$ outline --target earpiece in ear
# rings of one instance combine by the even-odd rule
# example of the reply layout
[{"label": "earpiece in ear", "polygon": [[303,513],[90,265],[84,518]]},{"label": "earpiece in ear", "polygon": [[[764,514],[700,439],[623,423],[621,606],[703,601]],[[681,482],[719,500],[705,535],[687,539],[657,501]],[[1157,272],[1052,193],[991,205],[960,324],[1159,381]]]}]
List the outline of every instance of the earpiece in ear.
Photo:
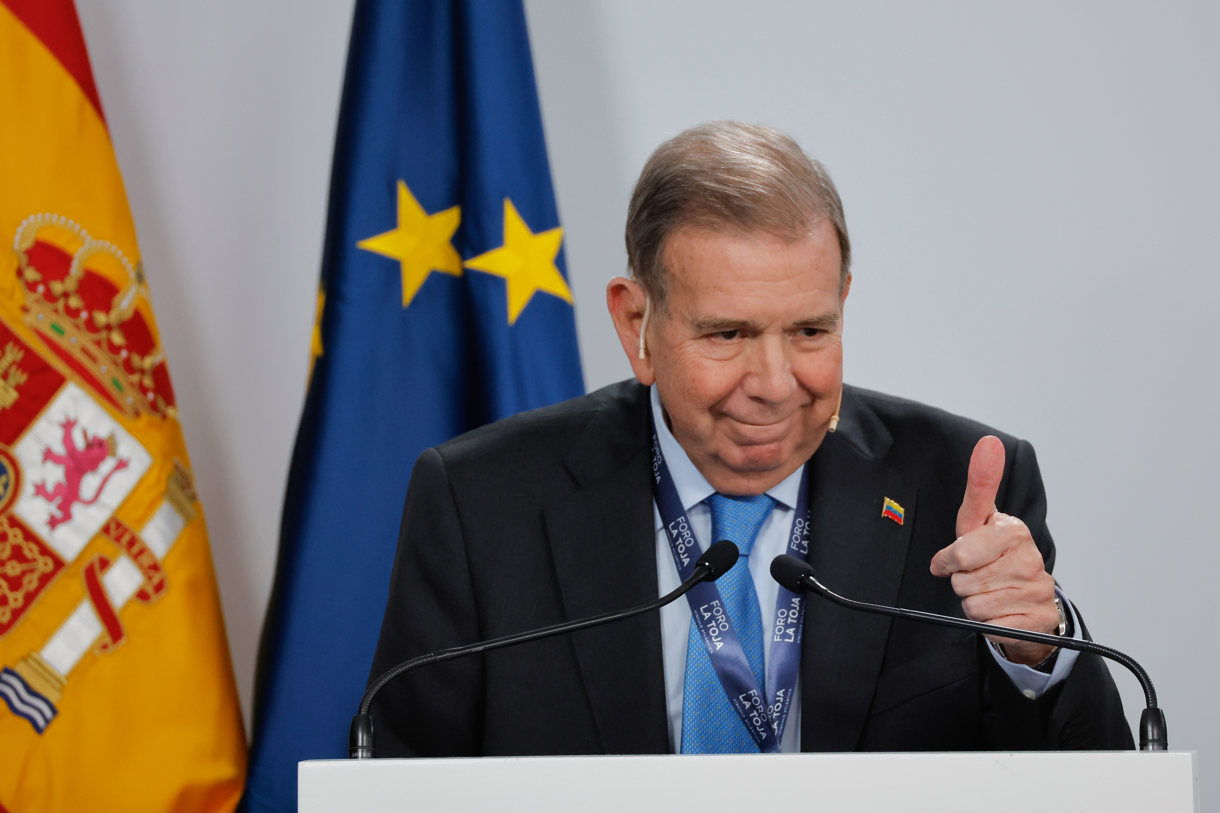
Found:
[{"label": "earpiece in ear", "polygon": [[647,354],[645,340],[645,335],[650,316],[651,304],[651,298],[646,296],[646,302],[645,309],[640,327],[638,346],[638,357],[641,361],[646,360]]}]

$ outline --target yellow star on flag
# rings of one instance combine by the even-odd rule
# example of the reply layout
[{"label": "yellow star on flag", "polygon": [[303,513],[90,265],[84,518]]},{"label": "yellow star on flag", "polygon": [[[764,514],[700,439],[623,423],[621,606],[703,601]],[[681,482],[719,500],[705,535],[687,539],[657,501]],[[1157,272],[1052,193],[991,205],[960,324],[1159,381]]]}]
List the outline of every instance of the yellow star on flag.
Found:
[{"label": "yellow star on flag", "polygon": [[401,270],[403,307],[407,308],[431,272],[437,271],[459,277],[463,274],[461,259],[451,241],[460,223],[460,207],[454,206],[431,215],[427,214],[403,181],[397,181],[397,228],[359,241],[357,247],[400,261]]},{"label": "yellow star on flag", "polygon": [[307,380],[311,380],[314,367],[317,359],[324,354],[321,330],[321,322],[324,311],[325,299],[325,291],[320,287],[318,292],[315,321],[311,338],[311,350],[309,372]]},{"label": "yellow star on flag", "polygon": [[510,200],[506,198],[504,202],[504,245],[468,260],[465,267],[504,277],[506,281],[509,325],[513,325],[537,290],[560,298],[570,304],[574,301],[569,287],[555,264],[562,240],[562,228],[558,227],[536,234],[531,231]]}]

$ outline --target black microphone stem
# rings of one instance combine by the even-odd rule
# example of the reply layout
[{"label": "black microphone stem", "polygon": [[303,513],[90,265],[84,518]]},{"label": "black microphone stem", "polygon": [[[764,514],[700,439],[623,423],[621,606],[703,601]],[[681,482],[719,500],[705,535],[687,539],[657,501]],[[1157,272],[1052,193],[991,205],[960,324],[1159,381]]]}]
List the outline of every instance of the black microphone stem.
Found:
[{"label": "black microphone stem", "polygon": [[471,645],[457,646],[420,656],[396,665],[382,674],[367,688],[359,707],[359,713],[368,714],[372,698],[384,685],[404,673],[424,665],[443,662],[459,657],[544,638],[560,633],[578,631],[584,628],[597,625],[621,615],[631,615],[655,609],[682,596],[702,580],[702,574],[697,572],[691,578],[669,593],[651,602],[626,611],[616,611],[573,622],[565,622],[539,629],[509,635]]},{"label": "black microphone stem", "polygon": [[871,613],[897,617],[959,628],[979,633],[1009,638],[1087,652],[1111,659],[1123,665],[1133,673],[1139,682],[1145,696],[1146,706],[1140,720],[1140,751],[1163,751],[1167,749],[1166,723],[1163,713],[1158,707],[1155,690],[1148,675],[1141,665],[1125,653],[1090,641],[1062,638],[1058,636],[897,607],[891,607],[853,600],[835,593],[820,582],[813,573],[802,569],[799,579],[801,585],[807,587],[830,601],[848,608]]},{"label": "black microphone stem", "polygon": [[627,618],[657,609],[680,598],[700,583],[716,579],[730,568],[737,558],[737,547],[723,540],[714,545],[699,559],[691,576],[671,592],[652,601],[628,610],[610,612],[582,620],[560,623],[544,628],[517,633],[478,643],[453,647],[420,656],[393,666],[369,684],[362,698],[357,715],[353,717],[349,733],[349,757],[357,759],[373,757],[373,732],[369,709],[373,699],[383,686],[403,674],[424,665],[442,662],[456,658],[592,627],[611,621]]}]

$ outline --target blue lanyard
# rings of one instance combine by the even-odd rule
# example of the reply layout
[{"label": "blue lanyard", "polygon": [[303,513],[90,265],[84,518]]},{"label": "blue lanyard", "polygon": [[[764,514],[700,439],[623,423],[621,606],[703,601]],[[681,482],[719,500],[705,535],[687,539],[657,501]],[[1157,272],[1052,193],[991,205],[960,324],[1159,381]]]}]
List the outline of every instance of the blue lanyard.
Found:
[{"label": "blue lanyard", "polygon": [[[714,669],[734,708],[762,752],[777,754],[790,710],[798,676],[805,601],[803,596],[778,586],[774,622],[770,628],[771,649],[770,667],[767,671],[765,701],[752,672],[731,619],[723,611],[724,604],[715,583],[701,583],[687,594],[687,600]],[[654,478],[654,495],[680,577],[684,580],[690,576],[703,549],[694,534],[664,459],[655,427],[652,432],[652,470]],[[807,465],[802,474],[787,552],[802,559],[807,557],[809,525],[808,492],[808,469]]]}]

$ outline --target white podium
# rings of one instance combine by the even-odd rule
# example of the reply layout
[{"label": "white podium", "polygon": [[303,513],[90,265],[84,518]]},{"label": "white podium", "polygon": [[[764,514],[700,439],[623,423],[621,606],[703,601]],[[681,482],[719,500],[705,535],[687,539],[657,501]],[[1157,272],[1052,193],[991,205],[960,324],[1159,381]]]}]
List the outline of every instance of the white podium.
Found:
[{"label": "white podium", "polygon": [[1088,752],[996,753],[726,755],[722,756],[578,757],[308,761],[298,764],[298,810],[302,813],[434,811],[505,811],[605,813],[699,811],[815,810],[827,813],[1029,813],[1039,811],[1194,813],[1197,809],[1197,777],[1193,752]]}]

